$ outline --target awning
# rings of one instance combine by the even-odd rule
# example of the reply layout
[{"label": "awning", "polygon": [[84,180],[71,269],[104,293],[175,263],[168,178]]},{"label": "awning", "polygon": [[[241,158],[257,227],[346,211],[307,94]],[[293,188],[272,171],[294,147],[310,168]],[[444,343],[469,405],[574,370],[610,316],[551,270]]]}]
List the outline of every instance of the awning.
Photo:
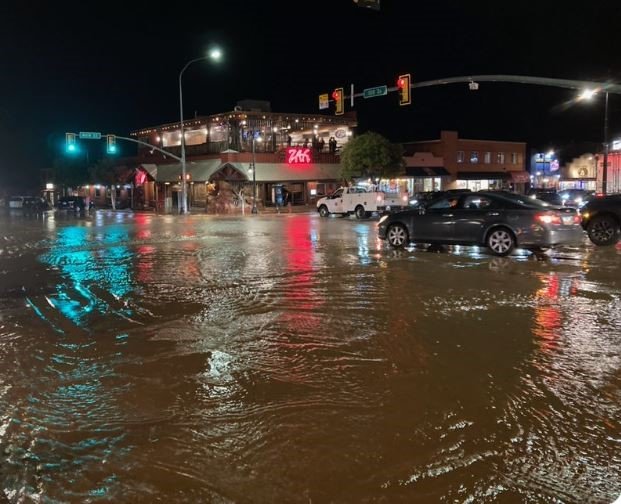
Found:
[{"label": "awning", "polygon": [[457,179],[460,180],[507,180],[510,178],[510,174],[507,172],[483,172],[459,171],[457,174]]},{"label": "awning", "polygon": [[517,171],[515,172],[511,172],[511,178],[514,183],[528,183],[530,180],[530,175],[528,172],[524,171]]},{"label": "awning", "polygon": [[450,174],[445,168],[441,167],[406,167],[405,172],[406,176],[413,177],[435,177],[450,176]]},{"label": "awning", "polygon": [[[186,173],[191,181],[198,182],[205,182],[221,167],[221,162],[219,158],[209,160],[192,162],[186,163]],[[158,182],[179,182],[181,175],[181,163],[160,165],[140,165]],[[155,170],[147,169],[147,166],[151,167],[156,166]]]},{"label": "awning", "polygon": [[421,167],[407,167],[406,166],[405,171],[406,176],[415,177],[430,177],[430,175]]},{"label": "awning", "polygon": [[151,176],[155,181],[157,174],[157,165],[155,164],[148,164],[144,163],[139,166],[139,168],[140,168],[147,172],[149,176]]},{"label": "awning", "polygon": [[[333,181],[341,179],[341,166],[337,164],[331,164],[311,163],[307,165],[290,165],[283,163],[256,163],[256,182],[306,181]],[[248,169],[251,163],[228,162],[222,163],[218,157],[217,159],[190,162],[186,164],[186,172],[192,182],[207,182],[220,170],[228,166],[237,171],[248,178],[253,178]],[[181,174],[181,163],[163,165],[147,164],[139,165],[157,182],[179,182]]]},{"label": "awning", "polygon": [[446,176],[450,176],[450,173],[443,167],[429,167],[425,170],[431,171],[434,175],[439,177]]}]

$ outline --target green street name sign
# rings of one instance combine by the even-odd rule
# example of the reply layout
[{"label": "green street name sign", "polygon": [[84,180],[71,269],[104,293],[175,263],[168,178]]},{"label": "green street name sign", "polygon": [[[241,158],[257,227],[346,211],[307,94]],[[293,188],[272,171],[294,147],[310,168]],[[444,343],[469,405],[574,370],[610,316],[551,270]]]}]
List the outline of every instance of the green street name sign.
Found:
[{"label": "green street name sign", "polygon": [[95,140],[101,139],[102,136],[100,132],[79,132],[79,138],[82,139],[97,139]]},{"label": "green street name sign", "polygon": [[371,88],[364,89],[363,92],[363,96],[365,99],[374,97],[387,95],[387,87],[388,86],[384,85],[383,86],[379,86]]}]

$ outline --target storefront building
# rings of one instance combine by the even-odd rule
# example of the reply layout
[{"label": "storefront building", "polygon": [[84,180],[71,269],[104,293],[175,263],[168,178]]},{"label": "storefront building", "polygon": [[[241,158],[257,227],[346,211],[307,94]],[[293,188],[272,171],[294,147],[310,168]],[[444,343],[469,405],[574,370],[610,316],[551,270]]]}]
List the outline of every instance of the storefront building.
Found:
[{"label": "storefront building", "polygon": [[[352,136],[356,123],[355,113],[339,117],[316,114],[273,113],[268,102],[240,101],[233,111],[184,121],[186,145],[186,172],[190,206],[208,207],[213,196],[228,192],[233,200],[252,198],[253,188],[256,184],[258,205],[275,205],[282,188],[291,204],[307,204],[337,188],[341,182],[340,151]],[[135,181],[137,206],[173,211],[177,208],[181,189],[181,168],[180,163],[146,146],[141,146],[137,152]],[[171,123],[142,129],[131,133],[131,137],[180,157],[180,123]]]},{"label": "storefront building", "polygon": [[[404,157],[415,187],[436,189],[439,185],[441,190],[452,189],[490,190],[497,189],[508,189],[523,193],[531,179],[525,167],[526,144],[522,142],[512,142],[485,140],[461,139],[456,131],[442,131],[439,140],[412,142],[404,144]],[[425,153],[443,161],[441,167],[434,163],[427,166],[417,166],[416,155],[420,157]]]},{"label": "storefront building", "polygon": [[591,191],[596,191],[597,164],[599,156],[590,153],[586,153],[579,157],[574,159],[561,168],[560,179],[558,186],[558,190],[575,189],[583,189]]},{"label": "storefront building", "polygon": [[546,152],[533,152],[530,159],[530,168],[532,187],[536,188],[559,189],[561,174],[559,158],[555,151],[550,150]]}]

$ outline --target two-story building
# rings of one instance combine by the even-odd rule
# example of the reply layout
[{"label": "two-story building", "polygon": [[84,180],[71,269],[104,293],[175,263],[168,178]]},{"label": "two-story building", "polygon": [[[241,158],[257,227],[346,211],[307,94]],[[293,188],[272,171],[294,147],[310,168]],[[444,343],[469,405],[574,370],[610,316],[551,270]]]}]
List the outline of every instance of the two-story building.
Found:
[{"label": "two-story building", "polygon": [[[189,206],[209,207],[210,196],[219,193],[219,186],[226,186],[238,194],[243,190],[246,199],[256,185],[258,206],[267,206],[276,204],[276,194],[284,188],[292,204],[308,204],[318,197],[333,191],[341,184],[340,151],[351,137],[357,124],[355,114],[334,117],[319,114],[271,113],[269,102],[247,101],[239,102],[233,111],[194,118],[184,122],[186,160]],[[170,211],[177,207],[181,191],[181,167],[179,162],[148,146],[155,146],[178,157],[181,155],[181,135],[180,122],[148,127],[132,132],[130,136],[143,143],[138,150],[135,181],[137,206],[152,207]]]},{"label": "two-story building", "polygon": [[408,189],[412,192],[416,192],[441,189],[466,189],[477,190],[510,189],[522,193],[531,179],[525,167],[526,143],[522,142],[464,139],[459,137],[456,131],[442,131],[439,139],[434,140],[410,142],[403,144],[406,166],[406,174],[408,178]]}]

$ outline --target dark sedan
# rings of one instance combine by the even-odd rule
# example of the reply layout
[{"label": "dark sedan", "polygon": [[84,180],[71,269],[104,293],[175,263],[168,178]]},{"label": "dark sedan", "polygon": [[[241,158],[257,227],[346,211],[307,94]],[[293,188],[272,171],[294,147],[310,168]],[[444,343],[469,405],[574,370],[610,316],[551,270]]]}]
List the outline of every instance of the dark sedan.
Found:
[{"label": "dark sedan", "polygon": [[476,192],[451,195],[437,200],[424,209],[413,209],[384,216],[379,220],[378,229],[379,237],[386,240],[393,247],[398,248],[413,242],[448,245],[479,245],[488,247],[493,254],[501,256],[507,255],[517,246],[529,249],[543,249],[565,244],[578,244],[584,239],[584,233],[580,224],[580,216],[576,209],[554,206],[529,197],[501,191],[497,192]]},{"label": "dark sedan", "polygon": [[595,197],[588,200],[586,204],[581,208],[582,220],[582,225],[587,232],[590,240],[595,244],[600,246],[613,245],[619,241],[621,224],[621,194],[607,196]]}]

